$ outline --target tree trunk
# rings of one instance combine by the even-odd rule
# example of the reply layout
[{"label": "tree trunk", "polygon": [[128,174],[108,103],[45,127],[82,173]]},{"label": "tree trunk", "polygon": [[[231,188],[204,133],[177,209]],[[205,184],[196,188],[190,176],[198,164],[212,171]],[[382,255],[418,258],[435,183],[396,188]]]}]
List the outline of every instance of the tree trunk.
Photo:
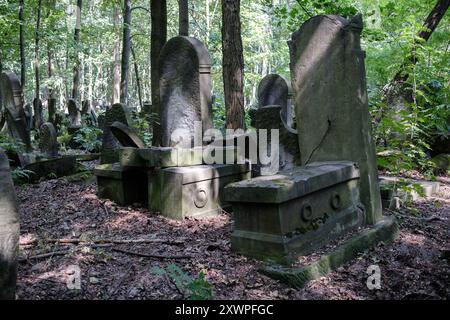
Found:
[{"label": "tree trunk", "polygon": [[160,94],[158,62],[159,55],[162,48],[166,42],[167,36],[167,7],[166,0],[156,1],[152,0],[151,3],[151,85],[152,105],[153,111],[157,114],[157,118],[153,123],[153,139],[152,144],[155,146],[160,146],[162,138],[161,134],[160,119],[161,110],[160,101]]},{"label": "tree trunk", "polygon": [[114,10],[114,22],[116,41],[114,47],[113,57],[114,61],[113,70],[113,87],[112,104],[120,102],[120,92],[121,70],[120,51],[121,43],[119,33],[120,35],[120,11],[117,7]]},{"label": "tree trunk", "polygon": [[74,67],[73,70],[73,79],[72,98],[77,101],[78,101],[79,95],[79,90],[80,76],[79,65],[80,61],[79,56],[78,50],[79,52],[79,47],[81,28],[81,16],[82,4],[82,0],[77,0],[76,24],[75,28],[74,37],[75,50],[76,50]]},{"label": "tree trunk", "polygon": [[25,90],[26,80],[26,67],[24,37],[24,14],[23,16],[24,8],[24,0],[20,0],[19,3],[19,24],[20,22],[19,31],[19,46],[20,52],[21,74],[21,80],[22,90]]},{"label": "tree trunk", "polygon": [[143,108],[143,103],[141,87],[139,73],[139,71],[136,56],[134,48],[134,47],[131,43],[131,52],[133,60],[134,67],[136,80],[137,92],[138,92],[139,104],[142,112]]},{"label": "tree trunk", "polygon": [[[50,39],[48,39],[47,42],[47,67],[48,77],[50,80],[53,76],[53,69],[54,71],[53,62],[53,52],[52,43]],[[49,100],[55,98],[55,94],[53,89],[53,85],[51,82],[48,88],[48,92]],[[55,10],[56,2],[57,1],[51,1],[50,8],[48,11],[47,18],[49,18],[51,10]],[[51,27],[53,30],[54,26],[53,25],[49,27]]]},{"label": "tree trunk", "polygon": [[124,0],[124,8],[123,15],[124,19],[123,24],[123,29],[122,52],[121,73],[120,94],[120,102],[126,104],[128,99],[128,89],[129,69],[129,65],[131,44],[131,40],[130,36],[131,30],[131,0]]},{"label": "tree trunk", "polygon": [[223,57],[222,59],[223,69],[224,94],[226,111],[226,128],[233,129],[244,128],[244,106],[243,83],[243,70],[244,66],[241,34],[240,13],[240,0],[222,0],[222,49]]},{"label": "tree trunk", "polygon": [[[423,25],[423,30],[420,31],[417,36],[421,38],[426,42],[430,37],[444,16],[450,5],[450,0],[438,0],[434,7],[430,13],[427,17]],[[389,83],[384,89],[384,97],[389,105],[396,94],[397,95],[405,81],[409,78],[409,73],[404,71],[408,65],[417,63],[417,58],[415,54],[415,47],[413,47],[410,57],[401,65],[400,69]]]},{"label": "tree trunk", "polygon": [[189,36],[189,13],[188,0],[178,0],[179,8],[179,35],[182,36]]},{"label": "tree trunk", "polygon": [[[38,0],[37,15],[36,25],[35,36],[35,97],[36,99],[40,99],[40,84],[39,67],[40,69],[39,63],[40,65],[39,58],[39,46],[40,34],[39,36],[40,30],[41,13],[42,5],[42,0]],[[38,129],[40,128],[35,128]]]}]

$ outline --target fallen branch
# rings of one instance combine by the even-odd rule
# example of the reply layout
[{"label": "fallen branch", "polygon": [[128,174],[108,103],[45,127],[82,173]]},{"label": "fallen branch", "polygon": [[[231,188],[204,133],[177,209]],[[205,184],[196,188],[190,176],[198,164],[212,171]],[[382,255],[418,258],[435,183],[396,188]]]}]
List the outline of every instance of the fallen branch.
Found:
[{"label": "fallen branch", "polygon": [[47,253],[37,255],[21,258],[18,259],[18,262],[25,262],[31,260],[46,258],[55,256],[59,256],[68,254],[71,251],[67,250],[62,250],[60,251],[55,251]]},{"label": "fallen branch", "polygon": [[163,255],[147,254],[136,252],[126,250],[115,248],[111,248],[112,251],[128,254],[137,256],[142,257],[150,258],[165,259],[192,259],[192,257],[190,256],[171,256]]},{"label": "fallen branch", "polygon": [[[123,240],[107,239],[85,240],[77,239],[47,239],[42,241],[47,243],[66,244],[106,244],[110,243],[117,244],[131,244],[152,243],[156,243],[174,245],[181,245],[185,242],[181,241],[174,241],[162,239],[125,239]],[[20,242],[20,245],[23,246],[35,244],[38,242],[38,239],[34,239],[32,240]]]}]

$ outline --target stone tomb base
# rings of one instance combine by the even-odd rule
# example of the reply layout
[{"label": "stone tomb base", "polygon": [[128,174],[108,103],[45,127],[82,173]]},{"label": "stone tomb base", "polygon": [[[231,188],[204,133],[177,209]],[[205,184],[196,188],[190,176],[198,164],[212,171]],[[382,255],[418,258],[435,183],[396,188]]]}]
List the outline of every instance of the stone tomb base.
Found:
[{"label": "stone tomb base", "polygon": [[24,166],[24,169],[31,171],[32,173],[29,174],[29,182],[35,182],[42,178],[57,178],[71,175],[76,173],[76,156],[62,156],[60,157],[44,160],[38,160],[30,163]]},{"label": "stone tomb base", "polygon": [[270,176],[263,176],[231,184],[225,188],[225,200],[232,203],[235,224],[231,241],[232,249],[242,254],[263,260],[289,264],[298,256],[308,254],[332,240],[362,225],[364,221],[364,208],[360,202],[359,195],[359,171],[353,162],[342,162],[316,163],[283,171],[276,175]]},{"label": "stone tomb base", "polygon": [[98,193],[98,197],[109,199],[120,205],[129,205],[135,203],[147,203],[147,174],[145,170],[133,168],[123,167],[118,163],[112,164],[104,164],[96,166],[94,170],[94,174],[97,178]]},{"label": "stone tomb base", "polygon": [[398,225],[393,217],[386,217],[369,228],[358,233],[349,238],[349,239],[332,250],[322,255],[315,261],[305,265],[297,267],[288,267],[277,265],[267,265],[259,269],[259,272],[274,279],[278,280],[290,286],[298,289],[302,287],[310,281],[321,277],[338,268],[344,264],[354,259],[363,252],[374,247],[380,242],[388,243],[393,241],[398,233]]},{"label": "stone tomb base", "polygon": [[220,213],[223,208],[229,206],[222,198],[223,189],[227,184],[251,177],[248,165],[229,164],[229,165],[216,165],[203,165],[165,168],[149,172],[148,184],[149,200],[149,208],[153,211],[159,212],[164,216],[174,219],[182,219],[188,216],[201,216],[212,215]]}]

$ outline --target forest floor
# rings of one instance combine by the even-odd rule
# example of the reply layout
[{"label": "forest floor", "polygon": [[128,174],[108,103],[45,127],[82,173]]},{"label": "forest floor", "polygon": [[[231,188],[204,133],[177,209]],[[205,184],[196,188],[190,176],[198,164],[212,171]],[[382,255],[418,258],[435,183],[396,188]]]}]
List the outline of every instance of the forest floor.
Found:
[{"label": "forest floor", "polygon": [[[396,213],[390,212],[385,214],[397,214],[400,225],[400,235],[393,244],[379,246],[361,255],[354,261],[343,266],[325,277],[310,282],[301,290],[292,289],[257,272],[262,263],[231,252],[230,238],[232,222],[228,213],[214,217],[173,221],[157,215],[137,206],[121,207],[108,200],[97,198],[95,179],[70,183],[64,178],[17,187],[17,194],[20,204],[21,222],[20,257],[17,294],[18,299],[187,299],[189,293],[171,277],[154,271],[155,267],[165,267],[175,264],[192,278],[197,278],[200,272],[204,273],[207,281],[212,285],[215,299],[444,299],[450,299],[449,236],[450,201],[450,176],[442,176],[437,179],[441,182],[440,193],[431,198],[418,200]],[[371,290],[366,287],[368,266],[377,264],[381,270],[381,290]],[[79,267],[81,278],[81,290],[68,289],[67,282],[74,274],[69,271],[73,265]],[[77,239],[78,243],[57,243],[54,239]],[[153,255],[145,257],[136,254]]]}]

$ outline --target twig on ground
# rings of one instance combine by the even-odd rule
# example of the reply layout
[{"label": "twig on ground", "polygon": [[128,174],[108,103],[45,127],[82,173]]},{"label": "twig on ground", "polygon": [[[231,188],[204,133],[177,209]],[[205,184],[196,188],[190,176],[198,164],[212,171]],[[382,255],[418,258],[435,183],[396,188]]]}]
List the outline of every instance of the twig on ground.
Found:
[{"label": "twig on ground", "polygon": [[149,258],[166,259],[190,259],[193,257],[184,255],[185,256],[174,256],[162,255],[148,254],[130,251],[116,248],[111,248],[112,251],[128,254],[137,256]]},{"label": "twig on ground", "polygon": [[[177,241],[161,239],[122,239],[124,240],[108,239],[85,240],[77,239],[47,239],[42,242],[62,244],[106,244],[110,243],[117,244],[129,244],[152,243],[156,243],[174,245],[181,245],[185,242],[181,241]],[[34,239],[32,240],[20,242],[20,246],[25,246],[34,244],[38,242],[38,239]]]},{"label": "twig on ground", "polygon": [[63,250],[59,251],[55,251],[47,253],[21,258],[18,259],[19,262],[25,262],[30,260],[46,258],[55,256],[59,256],[68,254],[71,251],[69,250]]}]

